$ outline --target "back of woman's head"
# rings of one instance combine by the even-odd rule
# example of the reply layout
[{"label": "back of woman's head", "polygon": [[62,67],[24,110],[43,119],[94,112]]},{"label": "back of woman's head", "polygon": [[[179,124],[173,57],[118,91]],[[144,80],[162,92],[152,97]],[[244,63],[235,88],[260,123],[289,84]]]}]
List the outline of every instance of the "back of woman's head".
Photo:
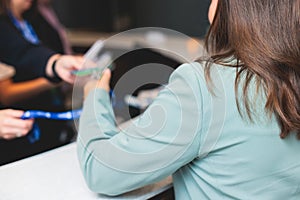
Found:
[{"label": "back of woman's head", "polygon": [[[236,95],[238,107],[240,111],[239,95],[242,96],[242,102],[249,118],[251,119],[253,108],[251,104],[248,92],[250,82],[255,81],[258,88],[262,88],[266,97],[265,110],[270,114],[275,114],[281,127],[281,138],[286,137],[290,132],[295,131],[300,138],[300,0],[219,0],[217,10],[212,24],[206,38],[206,48],[213,62],[225,65],[231,65],[230,59],[236,59],[237,61],[234,67],[237,67],[236,88]],[[209,78],[209,67],[212,65],[207,65],[206,71]],[[239,88],[242,83],[242,88],[243,94],[239,94]]]}]

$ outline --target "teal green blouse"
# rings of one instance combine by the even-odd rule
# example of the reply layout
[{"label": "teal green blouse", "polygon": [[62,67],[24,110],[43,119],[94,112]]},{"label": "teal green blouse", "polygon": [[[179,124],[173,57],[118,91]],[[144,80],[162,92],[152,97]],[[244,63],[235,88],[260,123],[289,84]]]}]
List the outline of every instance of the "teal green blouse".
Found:
[{"label": "teal green blouse", "polygon": [[103,90],[97,89],[90,93],[84,103],[84,107],[79,126],[78,147],[78,156],[83,174],[90,189],[95,192],[110,195],[117,195],[161,180],[172,174],[176,199],[300,199],[300,143],[293,134],[283,140],[279,138],[280,130],[275,118],[268,118],[263,108],[264,98],[253,94],[257,87],[250,87],[250,94],[255,100],[256,111],[254,115],[256,120],[252,123],[246,118],[242,118],[237,109],[235,97],[234,85],[236,70],[232,68],[214,65],[211,72],[212,84],[207,84],[204,77],[203,65],[197,63],[183,64],[171,75],[168,85],[161,91],[156,99],[142,115],[132,121],[126,129],[118,129],[115,124],[115,119],[108,94]]}]

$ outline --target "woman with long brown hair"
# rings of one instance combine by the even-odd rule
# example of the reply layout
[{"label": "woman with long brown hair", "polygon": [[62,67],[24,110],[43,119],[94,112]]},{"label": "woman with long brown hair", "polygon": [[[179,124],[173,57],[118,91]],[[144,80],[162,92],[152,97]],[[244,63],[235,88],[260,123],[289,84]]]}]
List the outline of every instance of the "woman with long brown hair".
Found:
[{"label": "woman with long brown hair", "polygon": [[[209,12],[211,26],[206,39],[206,47],[209,57],[201,59],[197,62],[183,65],[172,74],[169,84],[143,114],[124,130],[116,129],[108,94],[109,89],[110,71],[106,69],[101,79],[86,98],[79,126],[78,154],[83,173],[90,188],[96,192],[112,195],[120,194],[162,179],[172,174],[176,199],[300,199],[300,143],[298,139],[300,134],[300,98],[299,94],[300,70],[300,15],[300,0],[212,0]],[[90,88],[86,88],[87,95]]]},{"label": "woman with long brown hair", "polygon": [[[270,114],[275,114],[281,127],[281,137],[285,138],[290,132],[295,131],[300,139],[300,87],[299,83],[300,77],[300,19],[300,1],[293,0],[286,1],[266,1],[259,3],[255,1],[219,1],[218,9],[223,11],[217,12],[207,37],[206,44],[207,49],[214,63],[225,65],[237,68],[237,73],[235,86],[238,98],[238,87],[242,84],[242,102],[246,109],[247,116],[252,120],[252,109],[248,92],[250,86],[249,82],[253,81],[257,87],[262,89],[263,93],[266,97],[265,110]],[[233,65],[231,62],[234,59],[236,61]]]}]

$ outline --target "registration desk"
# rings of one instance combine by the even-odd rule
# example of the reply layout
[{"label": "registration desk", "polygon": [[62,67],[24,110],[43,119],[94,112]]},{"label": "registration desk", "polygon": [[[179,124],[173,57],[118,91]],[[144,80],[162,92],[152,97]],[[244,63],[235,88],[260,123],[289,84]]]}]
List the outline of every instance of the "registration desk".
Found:
[{"label": "registration desk", "polygon": [[[19,161],[6,165],[0,167],[0,200],[80,200],[123,199],[173,199],[172,186],[172,181],[170,177],[158,183],[150,185],[134,191],[115,197],[110,197],[94,193],[89,190],[85,182],[77,160],[76,143],[74,143]],[[174,49],[177,54],[184,60],[193,60],[203,54],[203,48],[194,40],[187,38],[167,37],[163,44],[166,49]],[[125,34],[114,38],[108,47],[112,49],[132,49],[134,45],[139,44],[147,48],[147,43],[143,35],[138,36],[130,34]],[[86,48],[92,45],[96,40],[101,39],[105,40],[111,37],[111,35],[103,35],[87,33],[71,32],[69,38],[73,46],[83,47]],[[161,53],[164,54],[168,53],[168,50]]]},{"label": "registration desk", "polygon": [[162,198],[158,196],[164,193],[172,188],[172,181],[170,177],[158,183],[150,185],[134,191],[115,197],[110,197],[94,193],[89,190],[82,175],[77,158],[76,147],[76,142],[68,145],[22,160],[2,166],[0,168],[0,199],[3,200],[91,200],[114,199],[122,200],[125,199],[170,199],[167,197]]}]

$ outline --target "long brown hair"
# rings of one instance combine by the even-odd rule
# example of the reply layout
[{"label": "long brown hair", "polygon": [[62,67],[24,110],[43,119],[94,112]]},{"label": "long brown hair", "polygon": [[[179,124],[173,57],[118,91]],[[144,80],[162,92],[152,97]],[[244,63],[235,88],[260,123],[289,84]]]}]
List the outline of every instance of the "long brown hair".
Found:
[{"label": "long brown hair", "polygon": [[[205,46],[211,61],[207,62],[205,70],[207,80],[210,80],[210,69],[213,63],[236,67],[237,71],[235,84],[236,100],[239,111],[241,115],[241,100],[250,121],[252,120],[253,108],[249,94],[249,83],[253,81],[256,83],[257,90],[262,89],[266,98],[265,111],[269,114],[275,114],[281,129],[281,138],[285,138],[290,132],[296,132],[300,140],[300,0],[219,0],[215,17],[206,37]],[[234,59],[236,64],[231,64]],[[238,92],[241,85],[242,91]],[[243,99],[238,99],[240,95]]]}]

